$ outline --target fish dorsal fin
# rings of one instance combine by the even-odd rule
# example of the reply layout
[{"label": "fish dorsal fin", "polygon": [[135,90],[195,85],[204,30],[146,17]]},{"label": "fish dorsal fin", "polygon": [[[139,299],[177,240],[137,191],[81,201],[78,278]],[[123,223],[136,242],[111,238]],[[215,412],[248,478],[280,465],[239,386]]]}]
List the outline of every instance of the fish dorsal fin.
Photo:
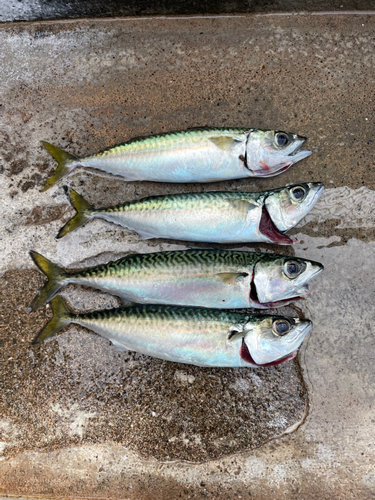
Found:
[{"label": "fish dorsal fin", "polygon": [[248,273],[241,273],[235,272],[233,273],[217,273],[216,275],[220,281],[224,283],[229,285],[233,285],[237,282],[242,278],[248,277]]},{"label": "fish dorsal fin", "polygon": [[220,136],[218,137],[211,137],[210,140],[212,142],[220,149],[227,152],[230,152],[232,148],[232,145],[236,142],[233,138],[233,137],[224,136]]}]

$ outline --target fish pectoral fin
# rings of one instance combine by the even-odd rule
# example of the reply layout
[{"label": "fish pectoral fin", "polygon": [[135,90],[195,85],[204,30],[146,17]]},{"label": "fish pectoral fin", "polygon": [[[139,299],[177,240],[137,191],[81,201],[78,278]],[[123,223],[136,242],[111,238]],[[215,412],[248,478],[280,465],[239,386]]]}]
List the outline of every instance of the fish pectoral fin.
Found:
[{"label": "fish pectoral fin", "polygon": [[227,341],[231,341],[235,340],[239,338],[243,338],[244,337],[244,333],[243,328],[236,326],[234,326],[230,328],[228,332]]},{"label": "fish pectoral fin", "polygon": [[234,200],[229,200],[229,202],[233,209],[242,213],[246,213],[250,210],[257,208],[259,205],[257,202],[249,200],[243,199],[232,199]]},{"label": "fish pectoral fin", "polygon": [[236,141],[231,137],[224,136],[220,137],[211,137],[210,140],[213,143],[220,149],[227,152],[231,152],[232,146]]},{"label": "fish pectoral fin", "polygon": [[240,273],[236,272],[238,273],[217,273],[216,276],[224,283],[229,285],[233,285],[237,282],[242,278],[248,277],[248,273]]}]

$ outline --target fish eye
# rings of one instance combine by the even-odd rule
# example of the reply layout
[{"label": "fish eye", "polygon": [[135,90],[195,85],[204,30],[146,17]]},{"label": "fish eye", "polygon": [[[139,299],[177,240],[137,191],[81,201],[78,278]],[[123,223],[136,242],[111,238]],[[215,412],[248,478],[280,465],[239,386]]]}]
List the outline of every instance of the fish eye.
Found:
[{"label": "fish eye", "polygon": [[278,319],[273,322],[272,330],[276,336],[282,336],[288,333],[290,329],[290,324],[287,320],[283,319]]},{"label": "fish eye", "polygon": [[280,147],[282,147],[286,146],[289,142],[289,138],[287,134],[283,132],[277,132],[275,136],[276,145]]},{"label": "fish eye", "polygon": [[302,202],[305,198],[307,194],[307,190],[302,186],[296,186],[292,188],[291,188],[290,192],[293,200],[298,202]]},{"label": "fish eye", "polygon": [[302,271],[307,267],[302,265],[302,264],[298,262],[293,260],[288,260],[284,265],[284,271],[287,277],[291,278],[295,278],[302,273]]}]

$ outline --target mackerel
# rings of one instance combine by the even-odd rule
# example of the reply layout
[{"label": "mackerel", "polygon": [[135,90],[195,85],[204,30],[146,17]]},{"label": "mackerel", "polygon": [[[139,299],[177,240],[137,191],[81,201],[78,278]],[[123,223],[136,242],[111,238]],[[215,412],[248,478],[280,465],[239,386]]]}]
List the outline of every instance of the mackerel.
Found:
[{"label": "mackerel", "polygon": [[78,213],[60,231],[57,237],[60,238],[95,218],[101,218],[137,232],[143,239],[164,238],[200,242],[232,243],[251,242],[260,242],[282,244],[292,244],[297,240],[283,233],[292,228],[310,211],[318,200],[324,188],[323,183],[302,183],[261,193],[227,192],[188,193],[150,197],[112,207],[95,209],[90,204],[74,191],[70,190],[70,201]]},{"label": "mackerel", "polygon": [[256,308],[260,309],[284,306],[297,299],[307,297],[309,293],[308,286],[309,281],[323,270],[323,266],[319,263],[300,258],[271,254],[239,251],[200,249],[129,255],[116,261],[75,272],[69,272],[59,267],[37,252],[29,252],[38,268],[48,277],[48,282],[34,300],[30,310],[35,310],[50,300],[69,283],[99,289],[119,297],[124,301],[131,301],[141,304],[163,304],[197,306],[213,308]]},{"label": "mackerel", "polygon": [[52,298],[53,318],[41,331],[34,343],[38,343],[55,334],[71,323],[80,325],[110,340],[117,350],[130,350],[165,360],[209,367],[254,367],[278,364],[294,357],[299,347],[312,325],[310,320],[277,316],[242,314],[214,309],[192,308],[173,306],[147,305],[139,305],[81,314],[71,314],[60,296]]},{"label": "mackerel", "polygon": [[58,167],[47,180],[44,190],[48,189],[77,167],[98,169],[105,173],[121,177],[128,181],[142,180],[179,183],[206,182],[251,177],[268,177],[279,174],[300,160],[309,156],[311,151],[300,149],[306,138],[286,132],[241,128],[196,128],[187,130],[131,139],[125,143],[85,157],[77,158],[45,141],[41,142],[58,163]]}]

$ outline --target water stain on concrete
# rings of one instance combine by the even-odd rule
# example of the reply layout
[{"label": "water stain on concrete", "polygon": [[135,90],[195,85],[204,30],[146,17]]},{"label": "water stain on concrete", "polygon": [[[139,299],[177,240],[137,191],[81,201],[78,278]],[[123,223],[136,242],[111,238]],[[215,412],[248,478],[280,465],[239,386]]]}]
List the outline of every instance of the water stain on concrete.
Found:
[{"label": "water stain on concrete", "polygon": [[[168,460],[202,461],[257,447],[302,421],[305,415],[307,398],[297,361],[263,369],[207,369],[162,361],[130,352],[118,353],[108,341],[82,328],[70,327],[62,334],[40,346],[29,345],[51,314],[49,306],[30,314],[26,313],[29,303],[42,282],[39,272],[32,270],[18,272],[8,272],[0,280],[0,315],[2,326],[0,382],[1,405],[0,409],[2,421],[9,422],[10,428],[2,429],[2,440],[7,443],[2,452],[2,456],[8,457],[25,450],[51,451],[58,448],[81,444],[108,443],[119,444],[146,457]],[[103,294],[92,292],[90,297],[80,291],[79,296],[86,309],[98,302],[103,307],[117,306],[117,300],[111,297],[103,304]],[[71,286],[71,297],[76,293]]]}]

